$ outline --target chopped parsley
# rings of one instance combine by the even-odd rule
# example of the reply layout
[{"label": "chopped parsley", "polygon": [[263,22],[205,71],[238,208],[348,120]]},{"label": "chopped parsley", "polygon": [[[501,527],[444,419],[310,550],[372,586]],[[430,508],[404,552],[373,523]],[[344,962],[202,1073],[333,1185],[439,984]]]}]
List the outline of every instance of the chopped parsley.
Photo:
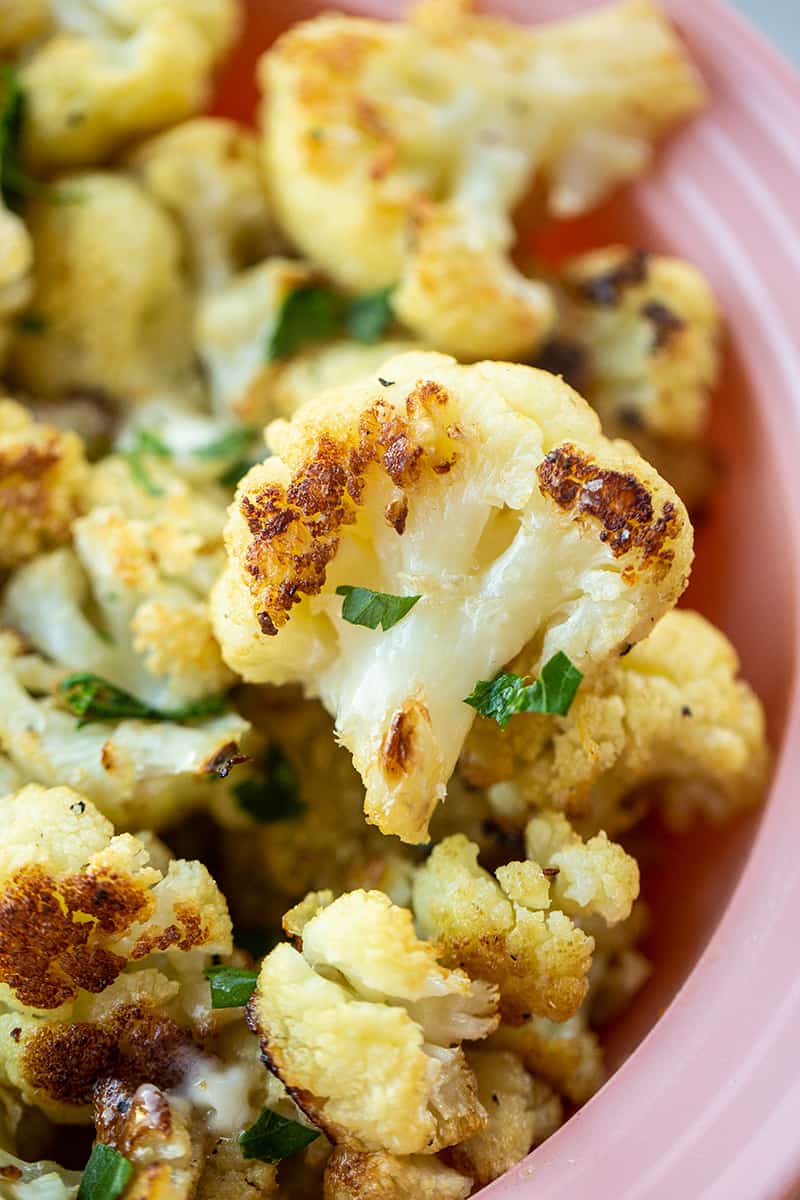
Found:
[{"label": "chopped parsley", "polygon": [[246,1004],[257,983],[258,972],[247,968],[216,965],[206,968],[204,975],[209,980],[211,996],[212,1009],[223,1009],[241,1007]]},{"label": "chopped parsley", "polygon": [[199,447],[193,451],[195,457],[203,459],[230,459],[241,458],[258,432],[254,427],[239,427],[231,429],[204,446]]},{"label": "chopped parsley", "polygon": [[524,712],[566,715],[569,711],[583,676],[563,652],[558,652],[543,667],[537,680],[528,684],[523,677],[503,671],[490,681],[479,681],[471,694],[464,702],[475,708],[480,715],[495,719],[504,729],[513,715]]},{"label": "chopped parsley", "polygon": [[283,1117],[268,1108],[264,1108],[255,1123],[242,1133],[239,1138],[243,1157],[247,1159],[257,1159],[269,1163],[276,1163],[296,1153],[317,1139],[320,1135],[319,1131]]},{"label": "chopped parsley", "polygon": [[347,331],[351,337],[362,343],[373,344],[378,341],[393,320],[393,311],[391,305],[391,298],[394,288],[390,287],[378,291],[360,296],[352,300],[348,308],[345,321]]},{"label": "chopped parsley", "polygon": [[146,456],[152,456],[163,459],[172,457],[171,451],[156,433],[145,429],[141,429],[137,431],[133,446],[128,451],[123,451],[121,456],[126,461],[134,479],[149,495],[155,498],[163,496],[164,492],[162,488],[152,480],[143,461]]},{"label": "chopped parsley", "polygon": [[342,302],[340,297],[329,288],[317,285],[306,285],[291,291],[284,301],[267,346],[267,361],[273,361],[290,357],[306,343],[334,338],[339,330],[342,316]]},{"label": "chopped parsley", "polygon": [[74,673],[62,680],[60,688],[68,709],[75,715],[81,718],[79,728],[96,721],[104,721],[124,719],[182,722],[218,715],[228,710],[228,698],[223,695],[205,697],[172,710],[160,710],[148,705],[100,676],[92,673]]},{"label": "chopped parsley", "polygon": [[1,64],[0,69],[0,194],[4,203],[10,210],[18,212],[25,200],[31,197],[41,197],[53,202],[71,202],[79,198],[77,194],[58,189],[34,178],[25,169],[23,163],[23,131],[26,101],[17,70],[9,64]]},{"label": "chopped parsley", "polygon": [[233,791],[240,808],[260,823],[267,824],[298,818],[306,812],[307,806],[300,797],[298,780],[295,768],[277,744],[272,743],[266,752],[259,774],[234,786]]},{"label": "chopped parsley", "polygon": [[128,1183],[132,1173],[132,1166],[128,1159],[113,1147],[103,1143],[98,1142],[93,1145],[92,1151],[83,1173],[76,1200],[115,1200],[124,1190]]},{"label": "chopped parsley", "polygon": [[308,343],[329,340],[346,332],[355,340],[367,344],[376,343],[394,319],[391,304],[392,286],[348,300],[325,285],[303,285],[288,294],[283,303],[267,346],[266,355],[267,361],[274,361],[290,357]]},{"label": "chopped parsley", "polygon": [[399,596],[378,592],[366,588],[343,585],[336,588],[336,594],[345,597],[342,607],[342,618],[350,623],[375,630],[380,625],[383,630],[387,631],[407,614],[421,598],[421,595]]}]

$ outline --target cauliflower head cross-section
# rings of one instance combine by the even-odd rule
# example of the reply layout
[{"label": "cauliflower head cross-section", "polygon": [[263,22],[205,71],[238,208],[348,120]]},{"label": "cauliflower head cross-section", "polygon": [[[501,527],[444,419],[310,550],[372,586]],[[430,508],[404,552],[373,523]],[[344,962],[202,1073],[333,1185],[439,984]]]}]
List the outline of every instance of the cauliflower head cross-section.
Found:
[{"label": "cauliflower head cross-section", "polygon": [[[582,671],[645,634],[684,589],[691,560],[692,530],[680,501],[629,445],[603,439],[592,410],[560,380],[527,367],[486,363],[466,368],[436,354],[407,354],[387,361],[377,375],[328,393],[304,407],[291,422],[274,422],[267,433],[274,455],[245,476],[231,510],[226,536],[229,563],[212,596],[214,623],[226,662],[247,681],[275,683],[300,682],[335,714],[338,737],[350,751],[366,786],[367,819],[410,842],[426,841],[428,820],[450,777],[474,713],[463,699],[531,642],[538,667],[561,651]],[[338,587],[357,587],[420,600],[388,631],[369,630],[344,621]]]},{"label": "cauliflower head cross-section", "polygon": [[298,948],[281,943],[265,959],[248,1010],[251,1026],[259,1035],[264,1059],[306,1114],[335,1143],[361,1152],[386,1151],[397,1154],[428,1154],[471,1135],[486,1121],[461,1046],[462,1040],[483,1038],[497,1026],[495,988],[438,964],[436,947],[416,938],[410,911],[394,906],[384,893],[355,891],[332,901],[330,893],[314,896],[287,915],[287,926],[297,939]]},{"label": "cauliflower head cross-section", "polygon": [[263,148],[278,222],[306,256],[349,290],[365,292],[396,284],[393,308],[407,326],[437,348],[467,359],[525,357],[548,334],[556,315],[550,288],[522,277],[508,257],[515,238],[511,213],[535,181],[552,215],[575,216],[603,198],[615,186],[640,174],[650,160],[653,142],[702,104],[702,87],[665,19],[648,0],[630,0],[581,18],[532,29],[469,13],[469,5],[433,2],[415,6],[407,22],[378,22],[329,13],[291,28],[261,60]]}]

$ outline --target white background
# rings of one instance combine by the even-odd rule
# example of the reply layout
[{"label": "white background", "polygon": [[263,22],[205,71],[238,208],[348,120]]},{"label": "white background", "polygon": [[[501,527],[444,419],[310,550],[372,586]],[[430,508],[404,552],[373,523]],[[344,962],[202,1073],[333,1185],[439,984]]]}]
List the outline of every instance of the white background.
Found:
[{"label": "white background", "polygon": [[745,15],[749,20],[768,36],[784,55],[800,67],[800,0],[732,0],[732,5]]}]

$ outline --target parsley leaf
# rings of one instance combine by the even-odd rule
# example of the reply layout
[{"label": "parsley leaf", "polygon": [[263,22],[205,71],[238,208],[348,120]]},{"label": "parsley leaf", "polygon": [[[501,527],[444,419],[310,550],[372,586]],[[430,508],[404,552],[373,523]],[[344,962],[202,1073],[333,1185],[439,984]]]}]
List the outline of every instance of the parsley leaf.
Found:
[{"label": "parsley leaf", "polygon": [[79,724],[79,728],[94,721],[102,721],[124,719],[182,722],[221,714],[228,709],[228,698],[224,695],[205,697],[173,710],[159,710],[146,704],[98,675],[91,673],[74,673],[61,680],[60,688],[67,706],[72,713],[82,718]]},{"label": "parsley leaf", "polygon": [[259,775],[235,785],[233,790],[240,807],[257,821],[266,824],[298,818],[306,812],[308,806],[300,799],[297,775],[294,767],[277,744],[271,744],[268,749]]},{"label": "parsley leaf", "polygon": [[7,64],[0,67],[0,85],[2,92],[0,103],[0,190],[4,201],[10,209],[18,208],[21,200],[27,193],[27,178],[21,166],[21,148],[24,111],[24,97],[16,70]]},{"label": "parsley leaf", "polygon": [[378,592],[365,588],[343,585],[336,588],[336,594],[345,597],[342,608],[342,618],[352,624],[375,629],[380,625],[383,630],[387,631],[407,614],[421,598],[421,595],[399,596]]},{"label": "parsley leaf", "polygon": [[124,1190],[132,1173],[132,1165],[123,1155],[112,1146],[98,1142],[93,1145],[91,1154],[84,1170],[76,1200],[115,1200]]},{"label": "parsley leaf", "polygon": [[318,285],[306,285],[291,291],[284,301],[268,343],[266,355],[268,361],[280,360],[292,355],[306,343],[330,339],[336,335],[340,328],[343,306],[341,298],[330,288]]},{"label": "parsley leaf", "polygon": [[258,975],[258,971],[239,967],[215,965],[205,969],[204,974],[210,984],[212,1009],[221,1009],[241,1007],[246,1004],[256,985]]},{"label": "parsley leaf", "polygon": [[304,1148],[320,1136],[319,1130],[313,1130],[297,1122],[285,1118],[265,1107],[255,1123],[242,1133],[239,1138],[243,1157],[247,1159],[255,1158],[268,1163],[277,1163]]},{"label": "parsley leaf", "polygon": [[393,320],[394,315],[391,305],[391,298],[394,288],[390,287],[357,297],[350,302],[345,320],[346,328],[351,337],[360,342],[370,344],[377,342]]},{"label": "parsley leaf", "polygon": [[257,430],[252,427],[240,427],[231,429],[209,443],[194,450],[194,456],[203,459],[236,459],[241,458],[257,434]]},{"label": "parsley leaf", "polygon": [[135,441],[131,449],[122,452],[122,458],[126,461],[134,479],[149,495],[156,498],[164,495],[164,490],[151,479],[142,460],[148,455],[163,459],[171,457],[171,451],[156,433],[145,429],[137,430]]},{"label": "parsley leaf", "polygon": [[536,682],[528,683],[519,675],[503,672],[490,681],[479,681],[471,694],[464,702],[475,708],[483,716],[495,719],[504,729],[513,715],[523,712],[533,712],[566,716],[584,676],[560,650],[543,667]]}]

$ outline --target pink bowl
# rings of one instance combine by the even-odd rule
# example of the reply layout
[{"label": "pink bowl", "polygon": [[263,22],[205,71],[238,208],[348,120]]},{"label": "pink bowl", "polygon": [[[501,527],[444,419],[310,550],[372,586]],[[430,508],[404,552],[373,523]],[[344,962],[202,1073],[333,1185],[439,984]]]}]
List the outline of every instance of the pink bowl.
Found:
[{"label": "pink bowl", "polygon": [[[698,532],[698,561],[687,600],[727,630],[740,651],[746,674],[765,701],[779,761],[768,804],[760,815],[724,831],[701,831],[687,839],[642,836],[647,894],[658,918],[650,950],[656,966],[654,977],[611,1037],[610,1053],[617,1070],[602,1091],[527,1160],[481,1194],[489,1198],[656,1200],[761,1200],[800,1195],[800,941],[793,922],[800,913],[800,688],[795,660],[799,623],[800,505],[796,483],[800,453],[800,348],[792,322],[800,285],[800,81],[788,64],[717,0],[665,0],[710,86],[713,102],[708,112],[674,139],[648,181],[591,218],[546,233],[541,249],[556,255],[617,239],[686,256],[706,271],[722,301],[730,332],[728,364],[716,405],[713,436],[727,467],[722,490]],[[313,0],[249,0],[247,29],[239,52],[221,78],[218,109],[250,120],[255,103],[254,62],[279,28],[327,7]],[[499,0],[486,6],[526,23],[592,7],[591,0]],[[403,0],[346,0],[339,6],[351,12],[387,17],[401,15]]]}]

